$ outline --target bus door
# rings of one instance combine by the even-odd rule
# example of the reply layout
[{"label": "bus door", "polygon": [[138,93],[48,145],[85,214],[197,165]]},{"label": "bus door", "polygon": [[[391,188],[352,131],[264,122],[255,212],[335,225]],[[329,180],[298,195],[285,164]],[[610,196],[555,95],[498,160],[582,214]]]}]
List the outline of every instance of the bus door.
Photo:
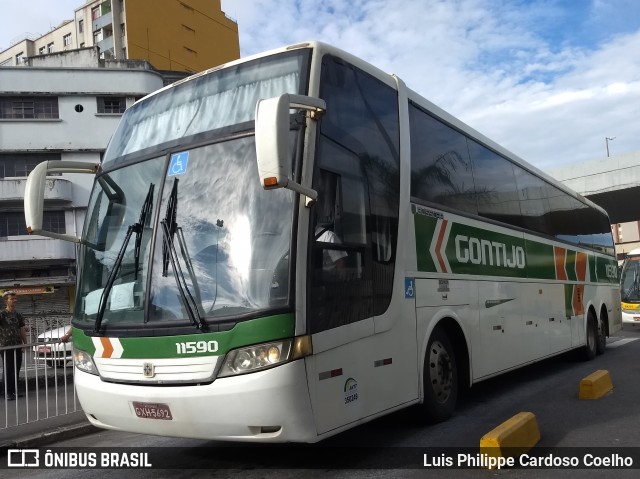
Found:
[{"label": "bus door", "polygon": [[309,293],[309,326],[314,348],[314,355],[307,359],[308,378],[311,397],[318,433],[324,433],[341,426],[358,420],[364,416],[362,393],[367,353],[364,339],[374,334],[372,279],[368,259],[369,255],[365,225],[366,214],[365,193],[362,183],[344,172],[340,174],[320,169],[314,182],[319,195],[315,210],[315,216],[310,247]]},{"label": "bus door", "polygon": [[[398,230],[400,191],[400,133],[398,110],[398,93],[396,89],[344,60],[328,54],[323,56],[319,96],[326,102],[327,110],[320,120],[312,186],[318,193],[308,238],[307,330],[312,336],[314,354],[306,359],[310,394],[319,434],[324,433],[399,403],[406,397],[406,383],[416,380],[408,369],[412,364],[415,372],[415,318],[400,318],[404,321],[412,321],[413,349],[397,341],[398,329],[394,325],[392,299]],[[385,315],[377,332],[376,318]]]}]

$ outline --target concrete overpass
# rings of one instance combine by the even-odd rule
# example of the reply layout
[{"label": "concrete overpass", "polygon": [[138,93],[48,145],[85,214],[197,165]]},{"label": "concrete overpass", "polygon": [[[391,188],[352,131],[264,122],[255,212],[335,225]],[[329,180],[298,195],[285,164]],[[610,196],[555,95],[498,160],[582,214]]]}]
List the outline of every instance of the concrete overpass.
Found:
[{"label": "concrete overpass", "polygon": [[568,165],[546,170],[548,174],[602,207],[608,212],[612,224],[632,222],[640,220],[640,151],[628,154],[603,158],[583,163]]}]

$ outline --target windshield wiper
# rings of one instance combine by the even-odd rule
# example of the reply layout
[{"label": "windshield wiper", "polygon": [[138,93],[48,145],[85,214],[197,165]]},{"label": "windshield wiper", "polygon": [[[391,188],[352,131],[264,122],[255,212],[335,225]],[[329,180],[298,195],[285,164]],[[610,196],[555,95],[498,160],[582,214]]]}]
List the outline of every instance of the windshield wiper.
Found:
[{"label": "windshield wiper", "polygon": [[114,262],[113,266],[101,295],[95,323],[94,332],[99,333],[107,303],[108,298],[119,271],[129,242],[133,233],[136,233],[136,241],[134,251],[134,257],[135,277],[137,280],[141,239],[145,228],[148,224],[149,218],[149,213],[152,209],[153,197],[153,193],[155,185],[151,183],[146,197],[141,209],[139,221],[129,226],[123,243]]},{"label": "windshield wiper", "polygon": [[140,250],[144,228],[149,226],[149,224],[151,217],[149,214],[152,208],[154,184],[150,184],[150,187],[148,191],[147,196],[143,205],[138,223],[138,231],[136,231],[136,239],[134,251],[134,277],[137,281],[138,274]]},{"label": "windshield wiper", "polygon": [[198,297],[199,291],[194,272],[189,258],[181,228],[178,227],[176,222],[178,197],[177,199],[178,187],[178,178],[175,178],[171,193],[167,203],[167,207],[165,217],[161,222],[163,237],[163,268],[162,277],[168,276],[168,265],[170,260],[173,269],[173,273],[180,296],[193,325],[204,331],[208,331],[208,326],[201,314],[199,309],[198,304],[192,295],[182,269],[174,243],[174,236],[178,231],[178,238],[185,263],[187,267]]}]

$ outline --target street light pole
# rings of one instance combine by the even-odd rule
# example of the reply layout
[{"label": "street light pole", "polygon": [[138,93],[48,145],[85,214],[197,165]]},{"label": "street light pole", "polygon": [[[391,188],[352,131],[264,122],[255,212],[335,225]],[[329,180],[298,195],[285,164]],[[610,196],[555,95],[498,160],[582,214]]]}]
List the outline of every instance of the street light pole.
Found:
[{"label": "street light pole", "polygon": [[607,157],[609,157],[610,156],[609,151],[609,146],[608,142],[615,139],[617,137],[613,136],[615,137],[607,137],[605,138],[606,142]]}]

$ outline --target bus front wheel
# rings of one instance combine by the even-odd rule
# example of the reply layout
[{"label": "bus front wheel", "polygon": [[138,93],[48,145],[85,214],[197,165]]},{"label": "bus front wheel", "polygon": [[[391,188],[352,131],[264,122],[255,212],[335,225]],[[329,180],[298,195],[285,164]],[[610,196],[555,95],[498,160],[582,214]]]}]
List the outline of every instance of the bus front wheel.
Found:
[{"label": "bus front wheel", "polygon": [[422,406],[424,418],[429,422],[434,423],[443,421],[452,416],[456,405],[458,392],[458,371],[455,354],[448,336],[444,330],[438,327],[433,332],[429,340],[426,352],[423,376],[424,398]]}]

